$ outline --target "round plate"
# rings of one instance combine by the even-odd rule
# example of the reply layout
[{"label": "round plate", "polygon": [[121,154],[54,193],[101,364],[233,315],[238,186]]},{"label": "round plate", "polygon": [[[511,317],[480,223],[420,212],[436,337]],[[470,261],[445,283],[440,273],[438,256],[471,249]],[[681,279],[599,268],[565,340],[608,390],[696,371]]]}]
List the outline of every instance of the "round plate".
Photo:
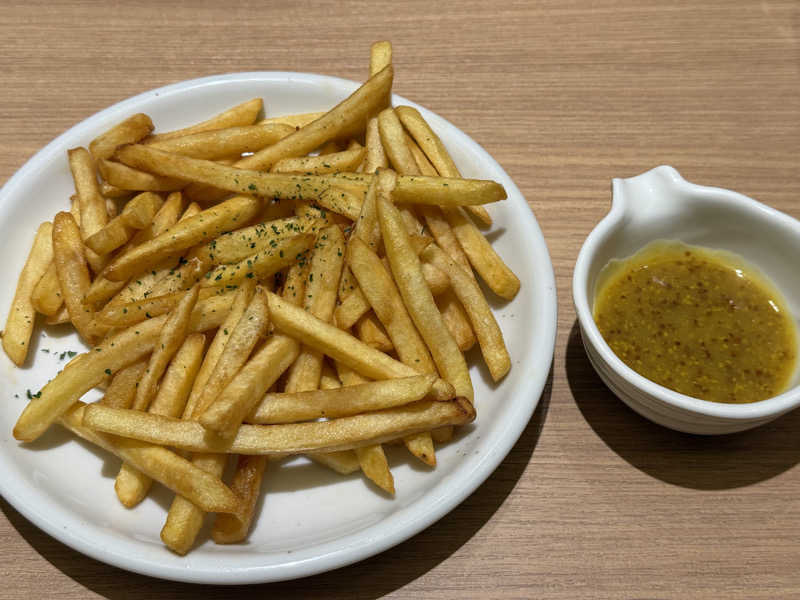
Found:
[{"label": "round plate", "polygon": [[[253,531],[245,544],[216,546],[203,531],[199,545],[183,558],[165,549],[158,536],[173,495],[158,485],[138,508],[127,510],[117,501],[113,486],[119,460],[73,438],[57,425],[35,443],[22,445],[12,438],[11,429],[27,400],[27,390],[34,393],[68,361],[67,351],[82,351],[85,347],[66,328],[36,329],[27,367],[17,370],[3,354],[0,360],[0,386],[7,395],[0,404],[0,492],[24,516],[60,541],[94,558],[134,572],[180,581],[222,584],[266,582],[301,577],[340,567],[376,554],[412,536],[442,517],[475,490],[494,470],[516,442],[538,403],[552,361],[556,323],[556,295],[552,266],[541,231],[521,193],[499,165],[479,145],[447,121],[417,106],[444,142],[465,177],[496,180],[505,186],[509,200],[488,207],[495,221],[489,238],[521,280],[521,291],[511,303],[493,302],[512,357],[512,371],[499,385],[493,385],[476,349],[469,354],[478,415],[474,424],[460,429],[454,441],[437,449],[438,466],[430,471],[401,448],[388,448],[397,491],[394,499],[380,493],[358,473],[344,478],[299,456],[270,466],[265,476],[263,497]],[[160,131],[183,127],[253,97],[264,97],[268,116],[327,110],[354,91],[358,83],[319,75],[284,72],[256,72],[216,76],[179,83],[145,93],[112,106],[70,129],[39,152],[0,190],[0,256],[8,284],[0,290],[0,315],[7,314],[16,281],[39,223],[66,209],[73,187],[66,159],[66,149],[88,144],[95,136],[137,111],[149,114]],[[394,104],[415,105],[395,95]]]}]

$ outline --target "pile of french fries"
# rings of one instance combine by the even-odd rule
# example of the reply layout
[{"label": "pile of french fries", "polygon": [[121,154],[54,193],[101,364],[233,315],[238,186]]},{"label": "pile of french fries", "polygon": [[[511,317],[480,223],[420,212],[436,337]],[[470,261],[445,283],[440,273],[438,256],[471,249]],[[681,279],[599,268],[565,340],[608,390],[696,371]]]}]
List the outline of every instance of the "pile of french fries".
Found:
[{"label": "pile of french fries", "polygon": [[[390,105],[393,72],[390,43],[380,41],[372,46],[369,79],[349,97],[326,113],[262,118],[262,99],[252,100],[186,129],[156,134],[150,117],[137,113],[67,156],[76,189],[70,207],[39,227],[18,284],[2,340],[4,350],[17,366],[25,363],[37,313],[49,324],[71,323],[91,349],[75,357],[27,403],[14,428],[15,438],[29,443],[56,423],[123,459],[114,488],[124,506],[136,507],[156,480],[176,493],[160,537],[171,550],[183,555],[193,547],[206,513],[216,513],[211,536],[218,543],[242,542],[250,530],[268,458],[302,454],[345,475],[359,470],[387,493],[394,494],[394,481],[381,444],[399,442],[426,465],[435,466],[435,444],[449,441],[455,427],[475,419],[473,390],[464,353],[477,343],[493,380],[503,379],[511,365],[503,337],[475,275],[498,297],[512,299],[520,284],[477,227],[492,223],[483,205],[506,198],[504,188],[495,182],[463,179],[439,137],[414,107]],[[105,391],[102,400],[87,405],[80,399],[94,387]],[[222,479],[230,457],[237,463],[227,483]]]}]

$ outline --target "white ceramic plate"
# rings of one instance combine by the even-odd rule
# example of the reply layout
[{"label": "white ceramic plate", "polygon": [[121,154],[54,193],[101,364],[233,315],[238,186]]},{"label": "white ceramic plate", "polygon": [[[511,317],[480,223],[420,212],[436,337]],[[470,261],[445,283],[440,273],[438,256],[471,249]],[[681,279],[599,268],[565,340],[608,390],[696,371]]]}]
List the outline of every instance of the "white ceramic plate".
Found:
[{"label": "white ceramic plate", "polygon": [[[301,577],[343,566],[385,550],[426,528],[460,503],[490,475],[513,446],[532,415],[545,384],[553,356],[556,321],[556,295],[552,267],[543,236],[522,195],[500,166],[474,141],[445,120],[417,106],[444,141],[464,176],[496,180],[505,186],[509,200],[488,208],[496,221],[490,239],[523,282],[516,300],[495,307],[514,363],[509,375],[497,386],[492,384],[476,353],[470,354],[478,417],[473,425],[463,428],[456,441],[437,450],[438,467],[431,471],[417,464],[400,449],[391,452],[397,492],[394,500],[378,493],[358,474],[343,478],[298,456],[269,469],[264,482],[265,494],[253,532],[245,544],[219,547],[207,538],[184,558],[174,555],[163,547],[158,535],[172,496],[161,487],[133,511],[124,509],[116,499],[112,484],[120,461],[71,438],[57,425],[33,445],[20,445],[11,435],[12,427],[26,402],[26,390],[36,391],[64,365],[61,352],[84,349],[74,334],[45,329],[32,344],[30,366],[17,370],[3,354],[0,358],[0,385],[5,392],[0,407],[0,491],[13,506],[44,531],[81,552],[124,569],[167,579],[220,584],[267,582]],[[135,112],[149,113],[160,130],[182,127],[252,97],[263,97],[269,116],[325,110],[342,100],[358,87],[354,82],[318,75],[283,72],[257,72],[216,76],[179,83],[136,96],[98,113],[61,135],[36,155],[0,190],[0,258],[7,283],[0,291],[0,314],[6,314],[14,293],[12,283],[20,272],[37,225],[67,207],[72,188],[65,150],[89,143],[90,139]],[[394,96],[394,104],[414,104]]]}]

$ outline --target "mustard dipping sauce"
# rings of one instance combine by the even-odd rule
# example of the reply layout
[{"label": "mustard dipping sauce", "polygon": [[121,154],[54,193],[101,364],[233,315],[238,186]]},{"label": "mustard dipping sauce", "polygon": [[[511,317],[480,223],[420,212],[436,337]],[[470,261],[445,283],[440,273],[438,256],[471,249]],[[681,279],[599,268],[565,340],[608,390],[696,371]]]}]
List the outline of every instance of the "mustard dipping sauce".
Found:
[{"label": "mustard dipping sauce", "polygon": [[748,403],[767,399],[785,391],[794,376],[797,354],[796,326],[781,295],[773,285],[734,254],[671,241],[658,241],[650,244],[629,259],[611,261],[600,273],[594,301],[594,319],[603,337],[617,356],[639,374],[674,391],[708,401],[728,403]]}]

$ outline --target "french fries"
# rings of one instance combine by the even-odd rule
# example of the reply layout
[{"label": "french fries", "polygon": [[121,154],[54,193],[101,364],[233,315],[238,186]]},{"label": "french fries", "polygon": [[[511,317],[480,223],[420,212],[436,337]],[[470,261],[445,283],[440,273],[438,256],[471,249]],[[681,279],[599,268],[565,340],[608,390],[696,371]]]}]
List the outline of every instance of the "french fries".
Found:
[{"label": "french fries", "polygon": [[53,227],[51,223],[45,222],[38,229],[30,252],[19,278],[14,298],[9,313],[2,339],[3,348],[11,360],[18,366],[22,366],[26,359],[33,330],[36,311],[31,299],[35,287],[39,280],[44,276],[48,269],[53,257],[52,233]]},{"label": "french fries", "polygon": [[[195,125],[162,134],[145,113],[130,116],[96,137],[87,148],[70,149],[67,158],[75,187],[70,207],[40,226],[17,285],[3,337],[4,351],[17,366],[26,362],[38,312],[46,324],[70,323],[91,348],[75,357],[24,406],[12,434],[24,443],[36,440],[55,422],[124,460],[113,487],[126,508],[142,502],[155,480],[176,492],[160,533],[164,544],[181,556],[195,546],[207,512],[217,513],[210,534],[216,544],[245,541],[257,515],[262,482],[270,458],[301,454],[344,475],[360,471],[388,495],[402,489],[402,477],[396,481],[382,444],[401,443],[429,467],[436,467],[436,444],[451,440],[454,428],[475,420],[474,393],[463,352],[477,341],[492,379],[500,381],[512,365],[503,337],[474,273],[501,298],[512,299],[520,284],[467,215],[491,224],[483,205],[505,199],[505,189],[494,181],[464,179],[435,130],[411,107],[392,107],[392,47],[381,41],[370,49],[369,78],[341,103],[324,112],[262,118],[263,99],[249,100]],[[97,386],[106,392],[99,402],[84,405],[82,396]]]}]

